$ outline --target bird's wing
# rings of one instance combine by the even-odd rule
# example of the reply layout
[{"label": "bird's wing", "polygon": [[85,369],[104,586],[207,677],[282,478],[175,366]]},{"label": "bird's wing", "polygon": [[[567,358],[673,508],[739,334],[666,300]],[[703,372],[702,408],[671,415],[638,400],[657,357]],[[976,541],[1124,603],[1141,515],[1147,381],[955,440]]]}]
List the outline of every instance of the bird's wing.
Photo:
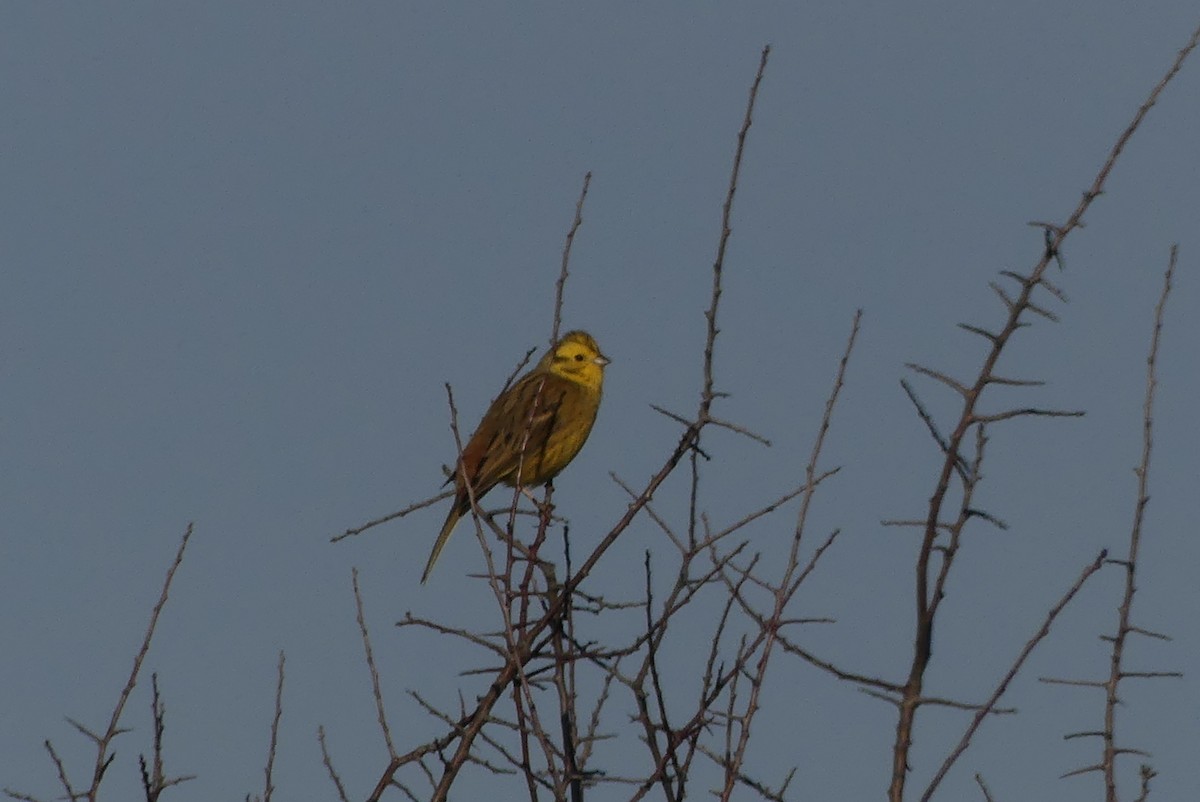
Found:
[{"label": "bird's wing", "polygon": [[571,389],[569,381],[555,375],[536,371],[524,377],[494,401],[463,451],[462,460],[465,475],[470,479],[477,499],[500,482],[514,482],[519,468],[523,476],[537,476],[540,472],[536,467],[557,424],[563,400]]}]

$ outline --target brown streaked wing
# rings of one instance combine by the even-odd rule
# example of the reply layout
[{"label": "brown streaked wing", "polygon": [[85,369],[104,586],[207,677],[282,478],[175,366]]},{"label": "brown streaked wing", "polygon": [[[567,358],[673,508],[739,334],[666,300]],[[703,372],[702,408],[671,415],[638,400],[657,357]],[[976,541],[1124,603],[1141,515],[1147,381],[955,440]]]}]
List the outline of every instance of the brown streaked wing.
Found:
[{"label": "brown streaked wing", "polygon": [[[527,479],[536,480],[540,473],[538,467],[559,420],[564,398],[577,389],[573,383],[549,373],[534,372],[525,376],[493,402],[463,451],[463,463],[478,498],[501,482],[514,482],[519,464]],[[536,400],[537,407],[531,419],[530,412]]]}]

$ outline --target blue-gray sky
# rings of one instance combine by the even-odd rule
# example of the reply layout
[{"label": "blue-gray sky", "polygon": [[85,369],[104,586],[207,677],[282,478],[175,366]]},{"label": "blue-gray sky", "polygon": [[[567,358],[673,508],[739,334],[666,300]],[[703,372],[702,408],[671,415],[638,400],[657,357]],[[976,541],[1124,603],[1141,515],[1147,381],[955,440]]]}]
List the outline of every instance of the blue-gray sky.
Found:
[{"label": "blue-gray sky", "polygon": [[[240,798],[261,788],[278,650],[289,658],[276,786],[289,799],[332,798],[314,737],[320,723],[355,798],[366,796],[384,762],[354,617],[349,572],[358,565],[400,750],[438,730],[403,693],[407,688],[454,708],[462,649],[391,627],[406,611],[484,627],[494,619],[475,539],[462,528],[426,588],[416,584],[443,507],[331,546],[329,535],[434,493],[453,452],[443,382],[451,382],[469,427],[524,351],[547,339],[560,251],[585,171],[594,175],[567,289],[564,325],[589,329],[613,359],[593,440],[557,484],[556,500],[582,544],[619,517],[626,501],[607,473],[642,482],[674,445],[678,429],[648,407],[695,408],[712,260],[734,141],[761,46],[773,45],[736,203],[717,353],[718,413],[772,438],[772,449],[720,432],[706,442],[705,509],[725,523],[798,484],[854,309],[864,309],[863,330],[824,459],[844,469],[817,497],[812,539],[838,526],[845,534],[801,596],[798,614],[838,618],[806,642],[851,668],[901,678],[911,641],[913,537],[878,522],[921,514],[933,486],[937,454],[898,386],[910,359],[964,374],[980,361],[981,343],[953,328],[961,320],[994,325],[1002,311],[986,284],[1001,269],[1028,269],[1042,247],[1029,219],[1065,220],[1123,128],[1199,21],[1194,3],[1032,2],[671,4],[501,5],[240,3],[197,4],[7,4],[0,13],[0,454],[0,784],[49,799],[59,791],[41,742],[50,737],[81,778],[91,749],[63,716],[100,728],[108,718],[185,524],[197,526],[117,747],[108,798],[136,797],[136,753],[149,748],[149,671],[158,671],[168,707],[167,771],[200,778],[168,793],[177,801]],[[1076,573],[1103,545],[1122,552],[1132,516],[1146,348],[1170,243],[1182,250],[1161,356],[1157,443],[1136,620],[1177,640],[1136,645],[1133,668],[1185,670],[1186,679],[1129,686],[1119,723],[1127,745],[1153,751],[1158,799],[1187,799],[1199,790],[1200,700],[1194,500],[1200,439],[1193,411],[1200,326],[1200,63],[1191,62],[1152,112],[1066,251],[1062,323],[1024,331],[1001,369],[1050,384],[999,399],[1088,410],[1084,420],[1018,422],[995,428],[981,499],[1011,530],[970,529],[930,678],[932,694],[980,700]],[[1011,691],[1020,716],[989,722],[947,783],[943,799],[979,798],[971,774],[982,771],[999,799],[1097,799],[1098,778],[1056,779],[1098,758],[1097,745],[1060,738],[1099,725],[1099,695],[1038,685],[1037,675],[1101,676],[1108,668],[1098,635],[1112,629],[1121,576],[1110,569],[1085,590]],[[887,784],[891,708],[781,658],[770,677],[751,768],[774,783],[796,764],[795,798],[880,799]],[[614,595],[634,591],[643,550],[669,564],[670,548],[646,519],[611,552],[597,579]],[[962,714],[932,711],[917,734],[913,781],[920,786],[966,722]],[[789,536],[792,508],[746,532],[768,554]],[[659,493],[663,513],[679,515],[687,497],[681,476]],[[936,385],[917,383],[932,409],[945,416],[954,406]]]}]

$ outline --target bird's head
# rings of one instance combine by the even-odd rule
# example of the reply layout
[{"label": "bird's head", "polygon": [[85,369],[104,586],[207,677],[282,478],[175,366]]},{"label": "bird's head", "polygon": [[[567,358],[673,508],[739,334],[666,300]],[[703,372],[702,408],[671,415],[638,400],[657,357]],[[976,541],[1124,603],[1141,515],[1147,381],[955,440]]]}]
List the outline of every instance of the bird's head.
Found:
[{"label": "bird's head", "polygon": [[576,330],[563,335],[552,350],[542,358],[542,366],[550,372],[599,392],[602,384],[604,368],[610,361],[600,350],[594,338],[585,332]]}]

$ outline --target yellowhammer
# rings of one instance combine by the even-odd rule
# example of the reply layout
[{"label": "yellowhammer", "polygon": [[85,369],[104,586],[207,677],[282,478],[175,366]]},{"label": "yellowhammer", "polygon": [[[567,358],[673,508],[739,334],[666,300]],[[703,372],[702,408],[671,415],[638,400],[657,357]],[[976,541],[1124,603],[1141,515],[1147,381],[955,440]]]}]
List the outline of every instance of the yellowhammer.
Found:
[{"label": "yellowhammer", "polygon": [[498,484],[529,487],[549,482],[577,455],[590,434],[601,399],[604,368],[610,360],[602,354],[595,340],[583,330],[566,333],[535,367],[494,400],[464,448],[453,478],[456,488],[455,499],[432,550],[420,582],[425,582],[459,519],[472,508],[467,483],[477,501]]}]

